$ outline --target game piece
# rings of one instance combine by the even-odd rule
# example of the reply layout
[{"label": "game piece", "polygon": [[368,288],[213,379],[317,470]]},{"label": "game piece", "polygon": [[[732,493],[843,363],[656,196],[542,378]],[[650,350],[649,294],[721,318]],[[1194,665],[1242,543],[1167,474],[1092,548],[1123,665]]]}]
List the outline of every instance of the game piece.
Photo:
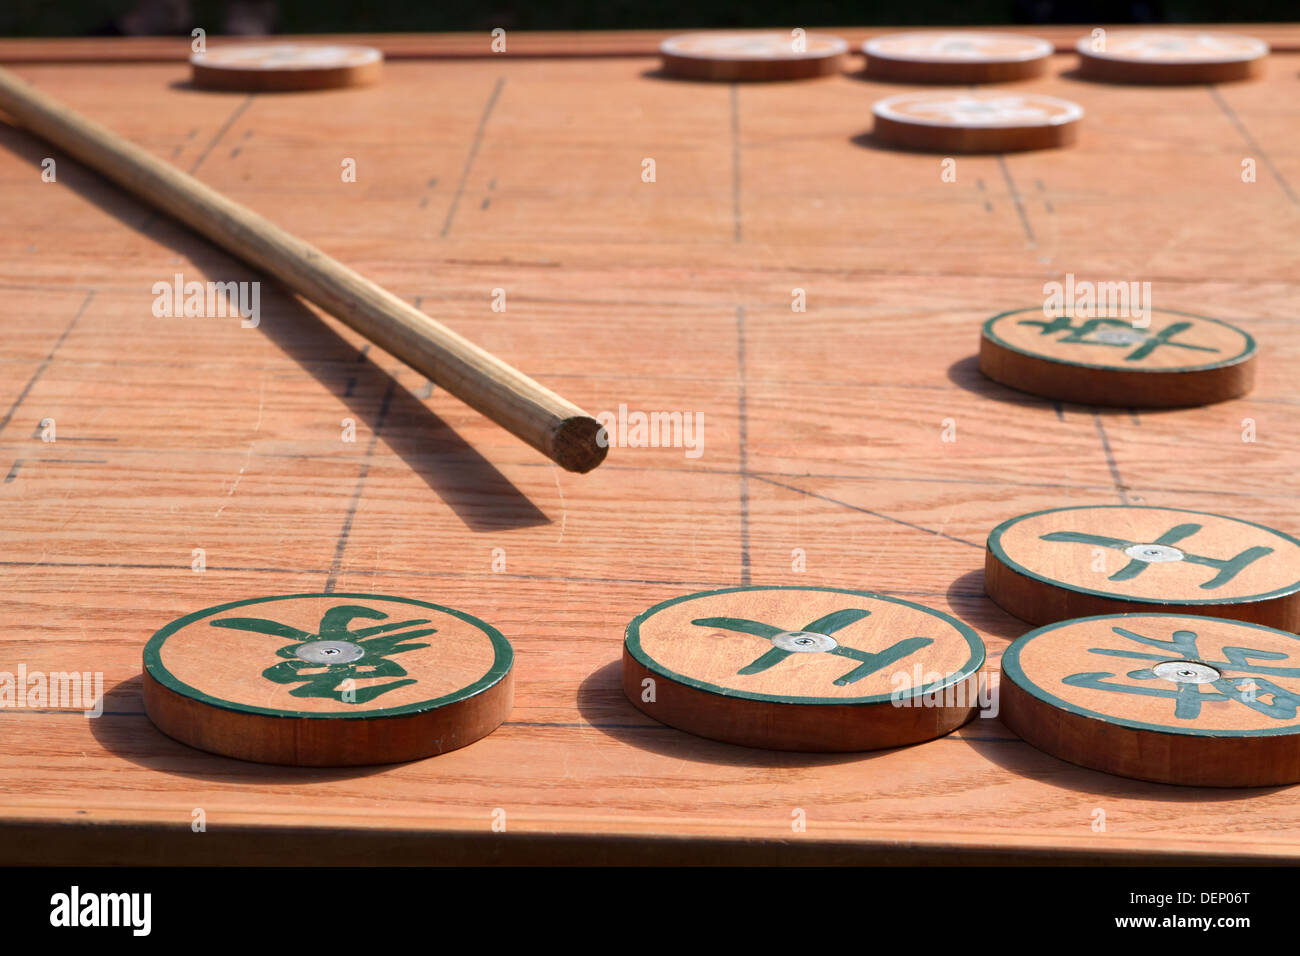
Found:
[{"label": "game piece", "polygon": [[741,745],[771,749],[825,752],[870,750],[914,743],[945,735],[971,719],[980,701],[979,670],[985,658],[982,642],[970,627],[942,612],[872,592],[823,587],[754,587],[729,588],[685,595],[657,604],[634,619],[627,628],[622,669],[624,690],[632,704],[654,719],[692,734]]},{"label": "game piece", "polygon": [[1101,771],[1161,783],[1226,787],[1272,786],[1300,782],[1300,636],[1282,630],[1215,617],[1146,613],[1097,616],[1064,621],[1039,628],[1017,639],[1001,656],[1000,717],[1006,726],[1034,746],[1067,761]]},{"label": "game piece", "polygon": [[280,595],[237,601],[191,613],[159,630],[145,647],[143,690],[146,714],[162,732],[192,747],[249,761],[302,766],[336,766],[390,763],[432,756],[462,747],[494,731],[509,713],[513,701],[512,646],[495,628],[461,611],[412,599],[350,593]]},{"label": "game piece", "polygon": [[234,44],[191,55],[193,85],[205,89],[254,92],[299,91],[366,85],[378,81],[383,59],[381,51],[368,47],[318,44],[275,43],[271,44]]},{"label": "game piece", "polygon": [[836,73],[842,70],[848,44],[838,37],[798,32],[788,33],[708,32],[685,34],[669,38],[661,44],[662,68],[666,74],[688,78],[723,81],[778,80],[800,79]]},{"label": "game piece", "polygon": [[1096,614],[1154,610],[1220,616],[1294,630],[1300,628],[1300,541],[1280,531],[1240,519],[1184,509],[1131,505],[1086,505],[1045,510],[1017,516],[998,525],[987,538],[985,592],[1007,612],[1036,625]]},{"label": "game piece", "polygon": [[585,473],[600,464],[609,450],[598,421],[567,400],[312,246],[139,147],[83,117],[30,86],[6,70],[0,68],[0,107],[28,129],[64,150],[147,203],[172,216],[259,271],[265,272],[346,324],[568,470]]},{"label": "game piece", "polygon": [[1180,407],[1210,404],[1241,396],[1253,386],[1257,353],[1252,336],[1224,321],[1178,311],[1148,308],[1141,318],[1116,318],[1062,314],[1047,308],[1028,308],[1001,313],[983,323],[978,366],[988,378],[1015,389],[1048,398],[1084,404],[1142,408]]},{"label": "game piece", "polygon": [[1259,75],[1268,52],[1268,44],[1250,37],[1220,33],[1157,31],[1134,31],[1109,31],[1103,36],[1082,37],[1075,46],[1080,56],[1079,73],[1087,78],[1128,83],[1217,83],[1246,79]]},{"label": "game piece", "polygon": [[950,152],[1004,152],[1058,147],[1074,142],[1083,111],[1078,105],[1059,98],[1029,93],[1016,93],[1003,90],[987,91],[946,90],[905,93],[879,101],[872,107],[875,118],[874,136],[882,142],[906,148]]},{"label": "game piece", "polygon": [[1022,35],[971,31],[893,33],[864,42],[863,51],[867,57],[866,74],[871,78],[910,82],[981,83],[1018,80],[1043,75],[1055,48],[1047,41]]}]

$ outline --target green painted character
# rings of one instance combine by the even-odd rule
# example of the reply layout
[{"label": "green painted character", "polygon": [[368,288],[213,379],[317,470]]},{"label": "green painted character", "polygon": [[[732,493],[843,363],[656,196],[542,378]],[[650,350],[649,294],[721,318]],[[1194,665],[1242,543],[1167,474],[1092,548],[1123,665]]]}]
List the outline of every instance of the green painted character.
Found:
[{"label": "green painted character", "polygon": [[1218,352],[1220,349],[1172,341],[1175,337],[1193,327],[1191,322],[1175,322],[1156,333],[1141,330],[1122,320],[1111,318],[1090,318],[1075,327],[1070,317],[1060,315],[1050,321],[1032,320],[1019,320],[1019,325],[1039,327],[1041,335],[1049,335],[1061,332],[1067,333],[1058,342],[1118,348],[1137,347],[1123,359],[1128,362],[1137,362],[1146,358],[1161,346],[1166,346],[1202,352]]},{"label": "green painted character", "polygon": [[430,623],[429,619],[415,619],[388,623],[351,631],[348,626],[354,618],[385,619],[388,614],[359,605],[339,605],[326,610],[316,634],[266,619],[236,617],[213,620],[211,626],[259,633],[295,641],[275,652],[284,660],[265,669],[261,676],[278,684],[302,684],[289,692],[292,696],[327,698],[346,703],[366,703],[387,692],[417,682],[414,677],[358,688],[355,681],[407,676],[406,670],[388,656],[431,646],[426,643],[403,643],[437,633],[435,628],[420,628]]},{"label": "green painted character", "polygon": [[1082,543],[1109,548],[1123,552],[1132,560],[1108,579],[1114,581],[1130,580],[1142,573],[1150,564],[1183,561],[1216,569],[1218,573],[1199,587],[1209,591],[1227,583],[1251,563],[1271,553],[1273,548],[1261,546],[1251,547],[1229,559],[1216,559],[1181,550],[1172,546],[1200,530],[1203,526],[1196,523],[1178,524],[1151,542],[1137,542],[1080,532],[1053,532],[1040,536],[1044,541]]},{"label": "green painted character", "polygon": [[[1146,637],[1122,627],[1112,627],[1114,633],[1137,643],[1159,648],[1163,653],[1146,653],[1128,649],[1090,648],[1090,653],[1158,662],[1149,667],[1128,672],[1127,677],[1142,681],[1163,680],[1174,683],[1174,690],[1158,687],[1135,687],[1106,681],[1116,675],[1106,672],[1077,673],[1063,678],[1064,684],[1112,692],[1171,699],[1175,701],[1175,719],[1195,720],[1199,715],[1205,702],[1234,701],[1277,720],[1294,720],[1300,705],[1300,696],[1260,675],[1300,678],[1300,668],[1268,666],[1255,661],[1280,661],[1289,659],[1284,653],[1237,647],[1223,647],[1224,661],[1205,661],[1196,647],[1198,635],[1190,630],[1175,630],[1169,641]],[[1234,676],[1224,671],[1241,672]]]},{"label": "green painted character", "polygon": [[795,653],[828,653],[858,661],[859,665],[833,682],[840,686],[851,684],[932,643],[933,639],[920,637],[907,638],[878,653],[869,653],[838,643],[831,634],[870,615],[870,611],[862,609],[843,609],[824,616],[812,622],[800,631],[787,631],[772,625],[745,619],[718,617],[695,619],[692,623],[697,626],[735,631],[765,638],[773,644],[772,648],[738,671],[739,675],[751,675],[763,672]]}]

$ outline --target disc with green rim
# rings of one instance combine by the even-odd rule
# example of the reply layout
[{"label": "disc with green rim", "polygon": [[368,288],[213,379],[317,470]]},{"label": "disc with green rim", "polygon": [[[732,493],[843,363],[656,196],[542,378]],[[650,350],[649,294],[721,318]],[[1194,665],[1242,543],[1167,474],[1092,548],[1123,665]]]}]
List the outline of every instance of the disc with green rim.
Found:
[{"label": "disc with green rim", "polygon": [[510,673],[513,656],[510,644],[495,628],[464,612],[414,599],[354,593],[276,595],[236,601],[192,613],[162,628],[145,646],[145,710],[164,733],[202,749],[261,762],[321,765],[379,763],[412,759],[457,748],[492,731],[508,713],[512,695]]},{"label": "disc with green rim", "polygon": [[1094,505],[1043,510],[1009,519],[992,530],[987,541],[985,588],[990,597],[1008,612],[1036,624],[1102,613],[1161,610],[1223,616],[1291,629],[1300,624],[1300,540],[1258,523],[1211,513],[1153,506]]},{"label": "disc with green rim", "polygon": [[984,659],[984,646],[971,628],[943,612],[878,593],[825,587],[750,586],[687,594],[661,603],[638,615],[627,628],[623,668],[624,688],[633,704],[655,719],[701,736],[771,749],[841,751],[897,746],[945,734],[971,718],[979,702],[978,673]]},{"label": "disc with green rim", "polygon": [[1229,619],[1180,614],[1139,613],[1088,617],[1050,624],[1018,638],[1001,657],[1000,713],[1005,724],[1038,748],[1080,765],[1126,776],[1169,783],[1222,786],[1256,786],[1300,781],[1300,638],[1294,633]]},{"label": "disc with green rim", "polygon": [[[1091,299],[1079,305],[1074,281],[1069,282],[1069,308],[1047,306],[1014,310],[997,314],[983,323],[980,348],[980,369],[986,376],[1011,388],[1054,399],[1091,404],[1134,407],[1172,407],[1208,404],[1243,395],[1253,385],[1256,345],[1251,335],[1227,322],[1187,312],[1150,308],[1135,300],[1131,305],[1129,283],[1085,283],[1091,297],[1104,287],[1107,302],[1104,308]],[[1121,293],[1124,308],[1118,314],[1110,301]]]}]

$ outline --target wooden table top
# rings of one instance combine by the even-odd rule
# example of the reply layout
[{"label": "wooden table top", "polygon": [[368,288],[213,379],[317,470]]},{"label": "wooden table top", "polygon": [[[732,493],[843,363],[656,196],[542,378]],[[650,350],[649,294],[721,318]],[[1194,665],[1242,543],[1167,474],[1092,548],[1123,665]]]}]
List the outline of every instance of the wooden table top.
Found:
[{"label": "wooden table top", "polygon": [[[0,58],[22,77],[313,243],[588,409],[702,412],[704,448],[616,448],[593,474],[569,475],[356,335],[265,282],[258,328],[227,319],[155,319],[152,286],[173,278],[247,282],[259,276],[21,131],[0,123],[0,475],[0,670],[102,672],[105,714],[0,708],[0,862],[791,862],[1236,861],[1300,857],[1300,800],[1295,789],[1209,790],[1146,784],[1077,768],[1032,749],[991,718],[921,746],[857,756],[764,752],[697,739],[649,720],[623,698],[617,664],[627,621],[675,594],[744,583],[826,585],[879,591],[937,607],[973,625],[988,645],[990,666],[1025,626],[982,595],[983,540],[1013,514],[1067,505],[1137,503],[1220,512],[1300,533],[1296,302],[1300,255],[1299,54],[1275,51],[1258,83],[1152,89],[1085,82],[1072,75],[1074,55],[1057,54],[1048,77],[1015,86],[1076,100],[1088,112],[1078,145],[1062,151],[956,158],[956,183],[941,179],[941,156],[876,149],[866,138],[873,101],[904,88],[845,75],[793,84],[721,85],[661,79],[647,34],[511,38],[506,55],[455,55],[477,38],[400,38],[379,86],[311,94],[251,95],[193,91],[176,55],[131,52],[141,41],[3,41]],[[517,652],[515,711],[495,734],[466,749],[407,765],[339,770],[272,768],[206,755],[161,736],[141,711],[141,648],[157,629],[190,611],[242,598],[325,589],[399,595],[460,608],[499,627]],[[974,366],[981,322],[999,311],[1041,305],[1044,283],[1070,272],[1083,281],[1151,281],[1154,306],[1225,318],[1251,332],[1262,349],[1257,387],[1249,397],[1204,409],[1152,412],[1053,404],[993,385]],[[1300,27],[1247,28],[1283,50],[1300,50]],[[57,159],[57,182],[41,181],[45,157]],[[340,181],[346,158],[356,159],[357,183]]]}]

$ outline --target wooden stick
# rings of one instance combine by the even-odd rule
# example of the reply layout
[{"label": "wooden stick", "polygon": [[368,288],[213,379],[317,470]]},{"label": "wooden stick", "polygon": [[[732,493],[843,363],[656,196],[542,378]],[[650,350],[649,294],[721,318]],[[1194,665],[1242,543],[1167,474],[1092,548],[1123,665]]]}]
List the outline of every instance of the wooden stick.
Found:
[{"label": "wooden stick", "polygon": [[81,116],[0,68],[0,107],[21,124],[143,200],[180,221],[256,269],[269,274],[567,469],[585,473],[600,464],[608,450],[598,439],[600,424],[573,404],[314,247],[110,131]]}]

